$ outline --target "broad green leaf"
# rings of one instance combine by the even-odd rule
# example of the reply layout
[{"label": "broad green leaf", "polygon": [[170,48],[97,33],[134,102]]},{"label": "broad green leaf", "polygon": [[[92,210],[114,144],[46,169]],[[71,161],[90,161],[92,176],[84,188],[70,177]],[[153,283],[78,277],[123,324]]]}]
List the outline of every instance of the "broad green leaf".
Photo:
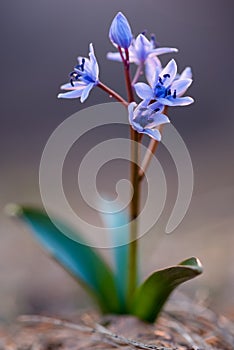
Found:
[{"label": "broad green leaf", "polygon": [[[51,255],[56,260],[78,280],[97,300],[102,311],[107,312],[117,313],[121,312],[117,294],[113,275],[110,269],[101,257],[95,251],[95,250],[86,245],[77,242],[68,237],[72,235],[78,237],[72,230],[63,224],[63,228],[65,228],[69,236],[67,236],[60,231],[51,221],[44,211],[30,207],[16,207],[18,208],[15,214],[30,226],[35,236],[42,245]],[[80,236],[79,237],[79,242],[84,242]]]},{"label": "broad green leaf", "polygon": [[130,312],[141,319],[149,322],[153,322],[156,318],[161,310],[162,307],[173,290],[182,283],[195,277],[202,273],[202,266],[200,262],[197,258],[192,257],[192,258],[186,260],[175,266],[170,267],[162,270],[159,270],[150,275],[136,291],[133,298],[133,301]]},{"label": "broad green leaf", "polygon": [[127,311],[126,306],[127,287],[128,273],[128,268],[127,270],[129,255],[129,248],[128,241],[129,237],[128,222],[128,217],[126,212],[122,210],[113,212],[111,212],[111,206],[106,201],[105,208],[103,203],[102,205],[103,209],[101,216],[105,225],[109,230],[108,234],[111,244],[114,246],[111,250],[114,261],[115,281],[118,294],[120,300],[123,308],[123,310]]}]

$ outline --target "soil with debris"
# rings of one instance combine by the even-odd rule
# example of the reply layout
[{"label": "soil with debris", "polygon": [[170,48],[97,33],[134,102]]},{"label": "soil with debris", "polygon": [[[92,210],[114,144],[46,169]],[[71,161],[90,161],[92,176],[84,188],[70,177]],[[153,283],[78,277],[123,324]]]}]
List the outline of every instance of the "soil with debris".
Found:
[{"label": "soil with debris", "polygon": [[64,320],[43,316],[21,316],[14,325],[7,329],[0,328],[0,350],[57,350],[110,349],[123,349],[128,350],[133,349],[176,350],[204,350],[209,349],[234,350],[234,322],[222,316],[217,315],[206,307],[193,302],[184,297],[171,300],[166,309],[159,318],[156,324],[146,324],[131,316],[109,316],[101,317],[97,314],[89,312],[83,314],[69,320]]}]

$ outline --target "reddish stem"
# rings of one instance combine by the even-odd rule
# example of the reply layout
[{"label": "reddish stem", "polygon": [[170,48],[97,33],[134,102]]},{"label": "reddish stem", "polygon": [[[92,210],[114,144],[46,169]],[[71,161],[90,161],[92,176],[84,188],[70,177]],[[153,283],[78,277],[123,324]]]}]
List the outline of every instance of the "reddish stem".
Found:
[{"label": "reddish stem", "polygon": [[117,93],[104,84],[100,82],[99,82],[97,86],[109,94],[109,96],[113,97],[118,101],[123,104],[127,109],[128,106],[128,102],[124,99]]}]

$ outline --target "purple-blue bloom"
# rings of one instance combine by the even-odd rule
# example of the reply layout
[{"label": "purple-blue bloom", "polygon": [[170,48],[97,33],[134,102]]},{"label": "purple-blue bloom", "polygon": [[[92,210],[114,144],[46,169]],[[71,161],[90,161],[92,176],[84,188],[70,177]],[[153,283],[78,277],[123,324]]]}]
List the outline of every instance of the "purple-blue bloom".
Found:
[{"label": "purple-blue bloom", "polygon": [[149,85],[142,83],[138,83],[134,85],[136,93],[141,98],[148,101],[155,100],[164,105],[169,106],[178,106],[189,105],[195,101],[190,97],[181,97],[186,91],[192,82],[192,78],[186,78],[191,75],[191,71],[188,67],[178,79],[177,74],[177,67],[176,63],[174,59],[172,59],[163,70],[156,68],[154,75],[155,76],[147,74],[147,78]]},{"label": "purple-blue bloom", "polygon": [[87,99],[92,88],[99,83],[99,69],[97,61],[94,52],[93,46],[94,45],[90,44],[89,49],[89,59],[87,58],[78,57],[79,64],[75,67],[73,72],[70,75],[71,78],[69,83],[62,85],[61,88],[63,90],[67,90],[70,92],[62,93],[58,94],[58,98],[64,98],[68,99],[75,98],[79,98],[82,103]]},{"label": "purple-blue bloom", "polygon": [[148,105],[148,102],[145,100],[138,105],[134,102],[130,103],[128,107],[129,117],[129,122],[133,129],[139,133],[143,133],[158,141],[161,141],[161,135],[158,129],[159,125],[167,123],[170,123],[168,117],[162,113],[164,108],[164,106],[157,102],[152,104]]},{"label": "purple-blue bloom", "polygon": [[[155,40],[154,36],[152,36],[150,42],[144,34],[140,34],[135,38],[137,39],[133,39],[131,44],[129,48],[129,61],[130,63],[134,63],[139,66],[139,65],[143,66],[146,62],[146,65],[150,60],[150,58],[155,57],[159,55],[167,53],[177,52],[179,51],[175,48],[170,48],[166,47],[156,48]],[[119,52],[114,53],[110,52],[107,54],[107,58],[117,61],[121,61],[121,57]],[[156,61],[154,60],[160,67],[161,65],[160,61],[156,59]]]},{"label": "purple-blue bloom", "polygon": [[128,49],[131,43],[132,39],[132,32],[129,24],[128,21],[124,15],[120,12],[114,18],[110,27],[109,33],[109,37],[113,44],[118,46],[119,47],[124,49]]}]

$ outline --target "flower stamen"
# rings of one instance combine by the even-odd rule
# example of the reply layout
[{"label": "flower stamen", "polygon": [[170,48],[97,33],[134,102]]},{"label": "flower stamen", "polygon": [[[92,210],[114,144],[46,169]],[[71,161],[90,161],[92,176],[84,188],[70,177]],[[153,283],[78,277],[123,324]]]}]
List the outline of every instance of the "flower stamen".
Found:
[{"label": "flower stamen", "polygon": [[165,82],[167,78],[170,78],[170,74],[164,74],[163,77],[165,79],[162,79],[159,75],[159,78],[158,79],[160,84],[163,85],[164,85]]},{"label": "flower stamen", "polygon": [[154,49],[159,47],[158,43],[157,43],[155,34],[151,34],[150,40],[153,48],[154,48]]},{"label": "flower stamen", "polygon": [[76,66],[75,69],[82,72],[84,71],[85,58],[82,58],[82,63]]},{"label": "flower stamen", "polygon": [[159,82],[162,86],[164,83],[161,77],[159,77]]},{"label": "flower stamen", "polygon": [[75,71],[72,72],[68,75],[71,77],[70,82],[71,85],[74,86],[74,81],[77,81],[82,74],[81,74],[78,72],[77,71],[79,71],[83,72],[84,70],[85,59],[83,57],[82,59],[82,63],[76,66],[75,67],[76,71]]},{"label": "flower stamen", "polygon": [[156,113],[160,111],[160,108],[155,108],[157,109],[152,110],[152,113]]}]

